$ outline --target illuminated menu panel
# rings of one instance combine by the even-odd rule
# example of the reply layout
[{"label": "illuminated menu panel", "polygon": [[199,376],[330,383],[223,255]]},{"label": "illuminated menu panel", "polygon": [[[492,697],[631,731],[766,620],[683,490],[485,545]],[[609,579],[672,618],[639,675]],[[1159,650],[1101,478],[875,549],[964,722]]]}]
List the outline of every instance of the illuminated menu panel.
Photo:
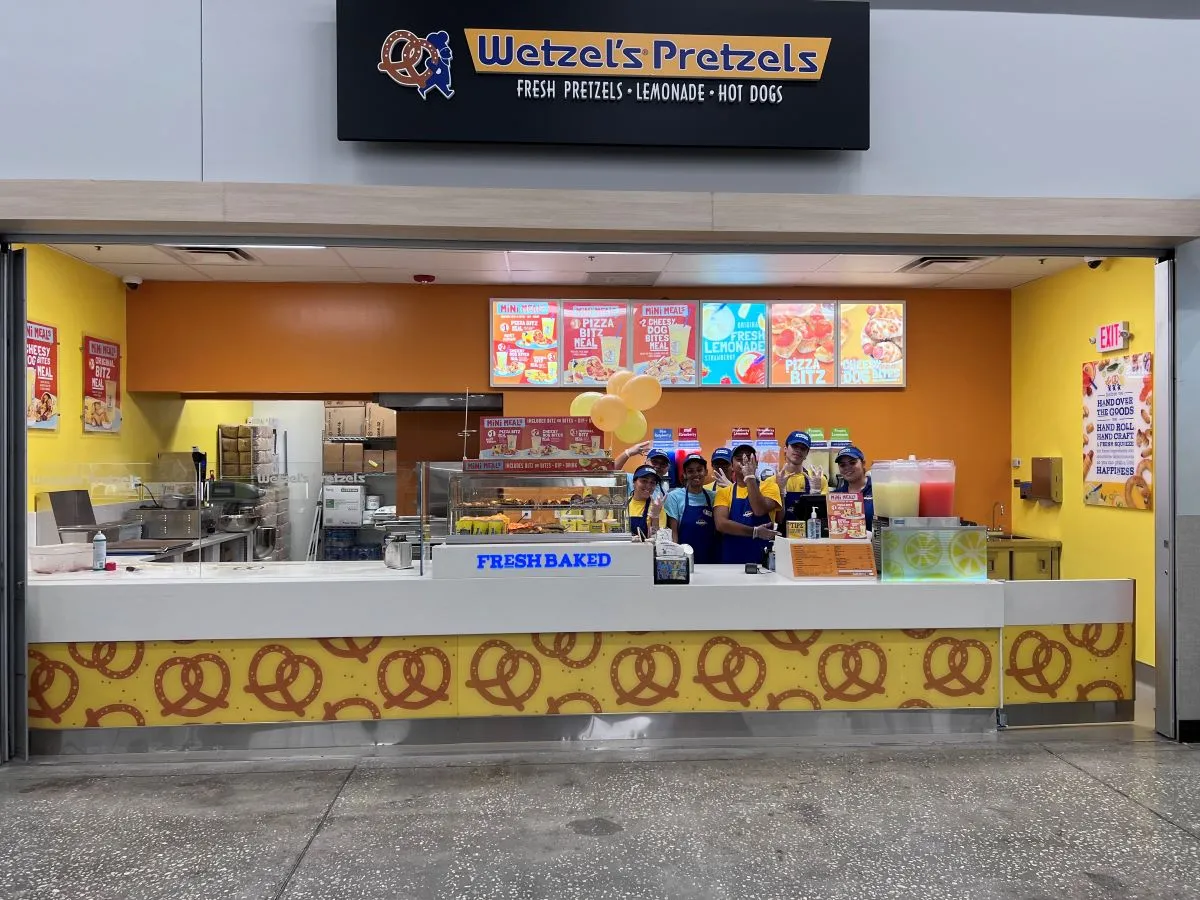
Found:
[{"label": "illuminated menu panel", "polygon": [[697,384],[697,306],[692,303],[659,301],[652,303],[634,303],[632,309],[632,367],[636,374],[650,374],[665,386],[693,386]]},{"label": "illuminated menu panel", "polygon": [[559,300],[492,300],[490,380],[492,387],[553,387],[559,384]]},{"label": "illuminated menu panel", "polygon": [[903,302],[888,303],[839,303],[840,331],[840,345],[838,385],[844,387],[904,387],[906,378],[905,307]]},{"label": "illuminated menu panel", "polygon": [[805,387],[835,386],[837,379],[836,355],[838,336],[836,303],[829,302],[801,304],[775,303],[770,306],[771,358],[770,382],[772,386]]},{"label": "illuminated menu panel", "polygon": [[768,306],[764,303],[705,302],[701,306],[701,385],[717,387],[765,387],[767,383]]},{"label": "illuminated menu panel", "polygon": [[563,301],[562,354],[563,383],[570,386],[594,386],[605,385],[616,370],[625,367],[628,353],[628,329],[629,307],[627,302],[601,301]]}]

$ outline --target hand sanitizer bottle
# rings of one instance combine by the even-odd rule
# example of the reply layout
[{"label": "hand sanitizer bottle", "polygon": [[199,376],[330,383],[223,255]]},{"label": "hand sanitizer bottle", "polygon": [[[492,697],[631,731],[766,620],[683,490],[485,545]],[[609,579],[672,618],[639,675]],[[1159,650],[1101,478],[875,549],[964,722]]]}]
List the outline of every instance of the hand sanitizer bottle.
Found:
[{"label": "hand sanitizer bottle", "polygon": [[813,508],[809,519],[806,523],[806,538],[812,540],[821,539],[821,522],[817,515],[817,509]]},{"label": "hand sanitizer bottle", "polygon": [[104,571],[107,563],[107,539],[103,531],[99,531],[95,535],[92,541],[92,569],[95,571]]}]

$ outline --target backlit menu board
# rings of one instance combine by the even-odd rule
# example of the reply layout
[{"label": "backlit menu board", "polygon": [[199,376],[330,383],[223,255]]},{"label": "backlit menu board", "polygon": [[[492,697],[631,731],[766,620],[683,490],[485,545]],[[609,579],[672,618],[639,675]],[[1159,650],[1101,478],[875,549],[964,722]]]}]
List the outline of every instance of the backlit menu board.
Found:
[{"label": "backlit menu board", "polygon": [[836,304],[830,302],[801,304],[787,303],[774,303],[770,307],[771,363],[770,381],[772,386],[809,387],[834,386],[837,380],[836,351],[838,322]]},{"label": "backlit menu board", "polygon": [[654,302],[632,304],[632,367],[636,375],[649,374],[665,386],[694,386],[697,382],[697,306],[691,303]]},{"label": "backlit menu board", "polygon": [[490,383],[493,387],[551,387],[559,384],[559,300],[492,300]]},{"label": "backlit menu board", "polygon": [[700,384],[704,386],[723,387],[765,387],[767,383],[767,324],[768,306],[764,303],[704,302],[701,306],[701,363]]},{"label": "backlit menu board", "polygon": [[624,301],[563,301],[562,355],[563,383],[570,386],[592,386],[605,385],[616,370],[625,367],[628,353],[628,333],[629,304]]},{"label": "backlit menu board", "polygon": [[905,308],[903,302],[886,303],[839,303],[840,328],[839,387],[904,387],[906,377],[905,354]]}]

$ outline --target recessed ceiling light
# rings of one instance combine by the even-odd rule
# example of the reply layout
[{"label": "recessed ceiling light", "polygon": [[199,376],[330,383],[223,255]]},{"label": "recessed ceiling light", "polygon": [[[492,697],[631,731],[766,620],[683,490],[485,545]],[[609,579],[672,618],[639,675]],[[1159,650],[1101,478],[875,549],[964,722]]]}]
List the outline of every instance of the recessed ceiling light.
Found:
[{"label": "recessed ceiling light", "polygon": [[224,249],[233,246],[246,251],[261,250],[293,250],[297,251],[326,250],[327,246],[319,245],[276,245],[260,244],[242,245],[220,244],[179,244],[175,245],[161,245],[173,249]]}]

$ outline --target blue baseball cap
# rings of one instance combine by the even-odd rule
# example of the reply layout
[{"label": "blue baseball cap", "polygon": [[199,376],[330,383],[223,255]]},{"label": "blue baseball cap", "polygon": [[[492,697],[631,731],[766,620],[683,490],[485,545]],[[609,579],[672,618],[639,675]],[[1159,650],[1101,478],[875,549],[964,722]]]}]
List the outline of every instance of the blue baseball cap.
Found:
[{"label": "blue baseball cap", "polygon": [[647,455],[647,459],[662,458],[670,461],[671,457],[668,452],[660,448],[652,448]]},{"label": "blue baseball cap", "polygon": [[641,465],[633,472],[633,480],[636,481],[644,477],[652,477],[656,483],[660,481],[660,477],[657,472],[652,466],[646,465]]},{"label": "blue baseball cap", "polygon": [[698,452],[693,452],[686,455],[683,461],[684,468],[690,462],[695,461],[699,461],[703,463],[707,466],[707,461],[703,455]]},{"label": "blue baseball cap", "polygon": [[725,447],[720,447],[713,451],[711,456],[711,460],[714,464],[719,461],[730,462],[732,461],[732,449]]},{"label": "blue baseball cap", "polygon": [[858,447],[850,446],[839,450],[834,462],[838,462],[844,457],[850,457],[865,462],[865,455]]},{"label": "blue baseball cap", "polygon": [[807,432],[801,430],[797,430],[790,433],[785,440],[785,446],[801,445],[806,448],[811,448],[813,442]]}]

